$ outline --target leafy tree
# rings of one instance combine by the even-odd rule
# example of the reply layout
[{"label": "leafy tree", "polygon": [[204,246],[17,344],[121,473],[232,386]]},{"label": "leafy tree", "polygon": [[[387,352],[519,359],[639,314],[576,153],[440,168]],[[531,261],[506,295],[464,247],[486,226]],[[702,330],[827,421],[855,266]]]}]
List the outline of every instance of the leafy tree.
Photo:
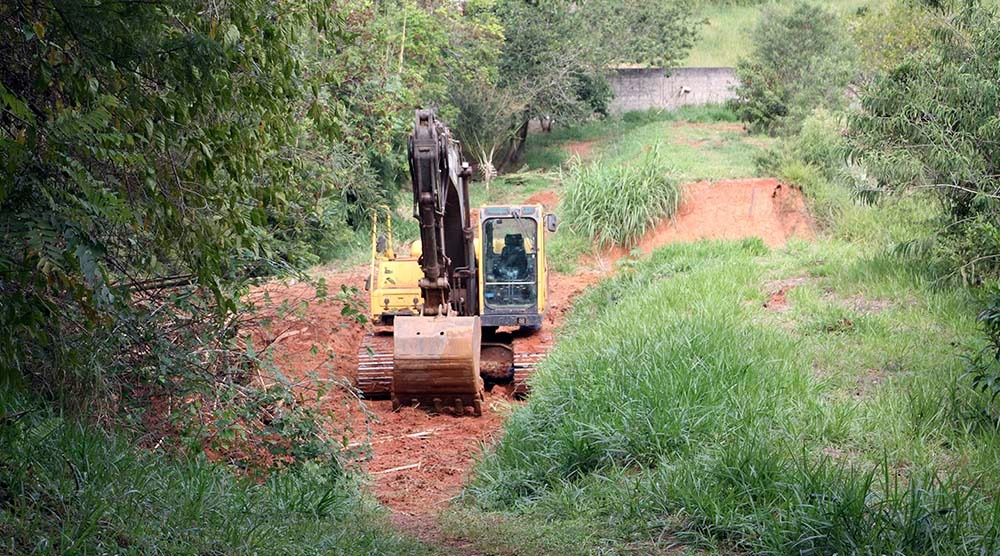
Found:
[{"label": "leafy tree", "polygon": [[738,116],[756,130],[765,132],[794,131],[803,118],[817,107],[835,108],[846,104],[848,85],[853,75],[852,65],[854,50],[835,14],[822,7],[798,1],[791,8],[767,6],[752,34],[752,51],[737,63],[736,72],[739,83],[736,89],[737,98],[733,103]]},{"label": "leafy tree", "polygon": [[506,159],[516,158],[526,137],[528,120],[539,115],[548,115],[562,121],[574,121],[590,115],[608,101],[609,92],[603,75],[614,62],[646,63],[669,67],[684,57],[696,37],[696,24],[687,3],[672,3],[649,0],[631,1],[625,10],[620,3],[607,0],[572,1],[568,0],[497,0],[496,13],[504,28],[504,41],[499,61],[499,87],[513,91],[524,105],[515,139]]},{"label": "leafy tree", "polygon": [[868,73],[889,70],[903,62],[907,56],[918,54],[926,49],[932,41],[933,13],[923,4],[915,0],[897,0],[885,5],[874,8],[860,10],[850,21],[850,29],[851,35],[859,50],[861,66]]},{"label": "leafy tree", "polygon": [[247,336],[250,312],[241,299],[253,277],[312,263],[315,237],[335,241],[347,233],[341,189],[364,187],[366,161],[345,137],[352,132],[339,99],[324,95],[322,74],[310,65],[303,41],[317,35],[350,43],[347,20],[324,0],[274,2],[263,0],[131,2],[94,2],[90,0],[17,0],[0,5],[0,64],[0,287],[0,380],[29,384],[34,390],[101,415],[127,410],[150,397],[182,392],[175,400],[206,400],[206,404],[184,403],[175,429],[198,445],[230,446],[240,440],[279,459],[335,459],[338,451],[322,416],[301,405],[280,380],[268,388],[254,388],[249,381],[268,368],[267,354],[258,352]]},{"label": "leafy tree", "polygon": [[491,181],[497,174],[497,157],[505,154],[508,146],[515,138],[525,106],[521,100],[509,89],[501,89],[485,78],[473,76],[468,78],[456,79],[449,93],[449,101],[457,112],[451,122],[452,128],[461,139],[464,147],[478,163],[480,175],[488,188]]},{"label": "leafy tree", "polygon": [[[184,0],[100,2],[93,0],[16,0],[0,4],[0,175],[0,380],[20,382],[61,401],[105,415],[137,409],[152,398],[178,400],[174,432],[220,453],[269,453],[274,462],[337,457],[331,435],[337,428],[292,395],[291,385],[269,361],[268,351],[254,346],[255,309],[245,299],[248,286],[262,276],[299,271],[335,250],[368,216],[368,210],[393,196],[405,165],[403,142],[416,106],[447,105],[449,76],[494,67],[502,34],[494,16],[471,0],[462,11],[450,2],[351,0]],[[350,289],[328,296],[326,283],[317,282],[317,295],[359,315]],[[259,389],[261,373],[272,383]]]},{"label": "leafy tree", "polygon": [[991,10],[973,3],[952,10],[948,5],[937,11],[933,42],[927,52],[909,56],[892,70],[878,75],[861,93],[861,111],[852,118],[850,125],[853,154],[878,180],[880,190],[888,192],[917,189],[934,190],[949,217],[938,238],[938,246],[948,253],[962,278],[969,283],[1000,275],[1000,163],[996,147],[1000,142],[1000,35],[1000,18]]}]

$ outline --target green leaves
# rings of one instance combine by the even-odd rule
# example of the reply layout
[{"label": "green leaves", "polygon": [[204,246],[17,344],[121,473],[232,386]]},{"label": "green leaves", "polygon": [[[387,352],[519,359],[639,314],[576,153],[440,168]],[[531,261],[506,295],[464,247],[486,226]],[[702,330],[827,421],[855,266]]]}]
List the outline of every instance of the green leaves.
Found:
[{"label": "green leaves", "polygon": [[[1000,276],[999,245],[993,232],[1000,227],[1000,163],[995,154],[1000,131],[997,114],[1000,109],[1000,67],[995,63],[1000,52],[1000,19],[986,7],[949,5],[949,10],[933,15],[934,26],[927,31],[934,42],[906,55],[899,64],[875,76],[861,92],[861,111],[850,119],[852,157],[864,164],[884,191],[934,190],[948,215],[939,237],[957,276],[972,284]],[[918,14],[925,19],[933,17],[922,11]]]},{"label": "green leaves", "polygon": [[496,12],[504,28],[504,43],[499,64],[501,86],[514,89],[522,102],[530,108],[529,117],[545,114],[567,121],[590,115],[593,111],[590,100],[579,93],[589,80],[602,80],[607,67],[616,63],[648,63],[669,67],[683,58],[693,42],[697,25],[691,15],[690,4],[644,0],[630,2],[625,10],[621,3],[606,0],[527,2],[523,0],[497,0]]},{"label": "green leaves", "polygon": [[752,35],[753,50],[737,64],[736,72],[739,83],[735,90],[737,98],[732,104],[741,120],[748,122],[757,131],[790,133],[796,131],[801,121],[816,107],[835,108],[845,104],[847,87],[853,75],[854,47],[844,36],[844,31],[835,14],[820,6],[800,1],[788,8],[770,7],[765,9]]}]

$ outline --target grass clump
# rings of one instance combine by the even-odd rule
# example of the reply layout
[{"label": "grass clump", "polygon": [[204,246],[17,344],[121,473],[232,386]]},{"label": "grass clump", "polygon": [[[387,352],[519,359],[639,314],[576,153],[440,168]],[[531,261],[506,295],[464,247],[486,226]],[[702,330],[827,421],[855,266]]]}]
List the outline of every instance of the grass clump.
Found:
[{"label": "grass clump", "polygon": [[599,161],[587,165],[579,164],[571,168],[562,205],[566,220],[573,229],[584,236],[593,238],[601,247],[616,245],[632,246],[661,218],[672,216],[676,211],[681,197],[678,182],[662,154],[659,146],[655,146],[632,163],[616,164]]},{"label": "grass clump", "polygon": [[202,455],[185,458],[135,448],[129,439],[76,422],[8,388],[0,387],[0,516],[0,554],[158,554],[181,555],[233,554],[419,554],[423,548],[398,536],[374,502],[360,496],[356,479],[340,470],[315,464],[274,474],[261,483],[234,475],[227,467],[210,462]]}]

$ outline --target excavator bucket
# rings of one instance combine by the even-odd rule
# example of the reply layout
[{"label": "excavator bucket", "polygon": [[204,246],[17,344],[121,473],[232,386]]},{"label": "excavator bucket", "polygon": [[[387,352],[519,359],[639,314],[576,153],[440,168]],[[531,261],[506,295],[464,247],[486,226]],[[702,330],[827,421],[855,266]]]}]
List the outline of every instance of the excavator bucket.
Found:
[{"label": "excavator bucket", "polygon": [[481,338],[481,326],[479,317],[455,317],[399,316],[394,320],[394,370],[392,376],[391,394],[394,408],[404,405],[419,405],[440,411],[449,407],[458,415],[463,415],[469,406],[477,416],[482,413],[483,385],[479,369]]}]

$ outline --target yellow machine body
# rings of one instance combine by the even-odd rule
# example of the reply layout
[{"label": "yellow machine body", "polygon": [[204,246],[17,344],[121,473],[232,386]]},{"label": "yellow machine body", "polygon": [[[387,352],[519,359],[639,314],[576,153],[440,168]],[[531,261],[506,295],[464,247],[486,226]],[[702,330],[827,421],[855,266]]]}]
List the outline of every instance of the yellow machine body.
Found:
[{"label": "yellow machine body", "polygon": [[[491,205],[480,208],[476,242],[476,255],[480,263],[477,268],[480,315],[484,317],[484,326],[540,326],[542,317],[547,307],[547,276],[544,208],[540,205],[511,206],[507,205]],[[535,261],[533,272],[536,285],[534,295],[530,296],[535,305],[521,308],[523,315],[519,317],[516,310],[492,307],[488,297],[494,281],[490,276],[490,259],[503,252],[505,242],[503,237],[494,237],[487,241],[490,222],[498,220],[510,222],[514,213],[522,215],[515,220],[520,231],[527,232],[529,227],[532,237],[524,238],[524,248],[528,257]]]},{"label": "yellow machine body", "polygon": [[[391,221],[388,215],[388,208],[384,206],[383,211],[386,215],[381,226],[386,235],[379,234],[379,217],[373,216],[373,223],[369,291],[370,317],[373,323],[390,324],[396,316],[421,315],[422,302],[419,281],[424,275],[419,263],[421,248],[419,241],[413,242],[408,256],[397,256],[392,248],[393,243]],[[525,326],[536,325],[547,308],[547,293],[546,242],[543,218],[525,218],[520,219],[524,226],[531,226],[534,237],[525,239],[524,246],[527,255],[536,259],[535,274],[536,288],[533,307],[524,310],[524,322],[517,322],[517,316],[507,317],[507,322],[496,326]],[[483,238],[484,226],[491,220],[497,218],[508,218],[511,211],[529,209],[533,214],[542,215],[542,205],[510,206],[493,205],[481,207],[475,242],[477,260],[484,261]],[[492,284],[486,272],[487,265],[480,262],[477,269],[478,292],[480,313],[488,316],[483,326],[492,326],[496,318],[490,318],[490,305],[487,301],[488,286]],[[504,242],[503,238],[494,238],[488,248],[494,254],[502,253]],[[384,237],[385,248],[379,249],[380,237]]]},{"label": "yellow machine body", "polygon": [[358,386],[367,397],[391,397],[394,406],[417,405],[441,411],[447,408],[461,415],[468,407],[481,414],[485,378],[488,384],[507,384],[516,395],[526,393],[526,379],[542,354],[535,351],[517,354],[517,342],[539,328],[547,306],[546,223],[541,205],[510,206],[485,206],[480,209],[474,242],[475,249],[478,314],[471,316],[439,315],[425,317],[419,283],[424,274],[419,261],[421,246],[417,241],[408,256],[398,256],[394,252],[389,208],[383,208],[384,219],[373,216],[372,246],[369,285],[371,319],[378,327],[366,337],[359,354]]},{"label": "yellow machine body", "polygon": [[[388,207],[383,206],[380,211],[373,213],[371,255],[368,286],[369,294],[369,317],[373,323],[389,324],[392,318],[398,315],[419,315],[421,306],[421,291],[418,284],[423,274],[419,264],[420,248],[419,240],[412,245],[408,256],[397,256],[393,248],[393,239],[391,223],[391,213]],[[382,226],[384,236],[380,231],[379,212],[384,215]]]}]

